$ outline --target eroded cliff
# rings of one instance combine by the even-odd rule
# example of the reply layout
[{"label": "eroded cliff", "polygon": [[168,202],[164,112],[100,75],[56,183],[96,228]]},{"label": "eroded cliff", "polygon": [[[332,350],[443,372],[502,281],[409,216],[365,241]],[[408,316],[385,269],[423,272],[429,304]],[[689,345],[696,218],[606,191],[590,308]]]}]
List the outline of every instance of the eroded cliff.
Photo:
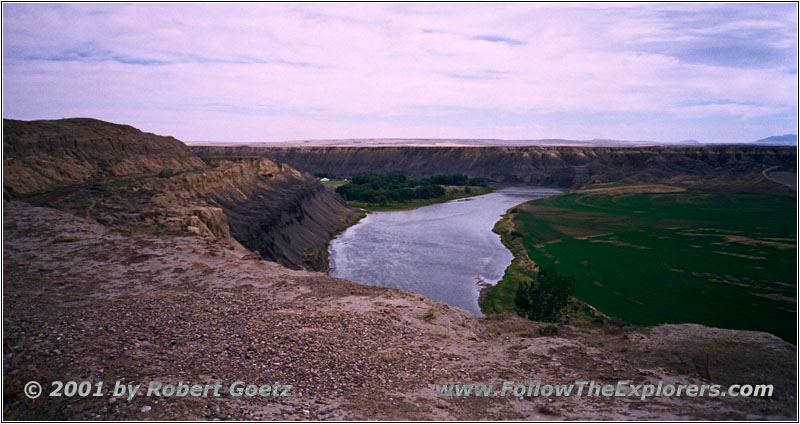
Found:
[{"label": "eroded cliff", "polygon": [[75,118],[58,120],[23,121],[3,119],[3,188],[5,192],[22,195],[33,192],[44,192],[59,187],[78,184],[93,179],[142,173],[151,173],[169,170],[188,170],[205,168],[205,164],[191,155],[183,143],[174,138],[145,133],[130,126],[116,124],[88,118]]},{"label": "eroded cliff", "polygon": [[[225,243],[240,244],[268,259],[296,269],[324,270],[328,268],[326,247],[331,233],[351,222],[355,215],[338,195],[326,189],[312,176],[266,158],[259,158],[203,161],[194,156],[183,143],[173,138],[143,133],[131,127],[85,119],[54,121],[4,121],[4,132],[4,163],[4,191],[5,197],[14,198],[41,191],[50,192],[42,196],[27,199],[33,204],[46,204],[127,231],[177,235],[195,233]],[[79,186],[63,188],[63,186],[85,183]]]},{"label": "eroded cliff", "polygon": [[307,172],[322,172],[338,176],[348,177],[358,173],[401,173],[414,178],[442,173],[462,173],[471,176],[481,176],[498,183],[521,183],[576,188],[595,184],[616,183],[666,183],[690,186],[740,187],[746,185],[752,187],[768,183],[761,173],[764,169],[775,166],[787,169],[796,169],[796,147],[785,147],[726,145],[720,146],[638,147],[566,147],[548,146],[516,147],[318,147],[192,146],[191,151],[200,156],[258,156],[271,158]]},{"label": "eroded cliff", "polygon": [[321,271],[328,270],[327,243],[332,233],[354,220],[355,214],[335,192],[326,189],[314,178],[285,165],[263,158],[245,158],[238,160],[209,160],[213,170],[176,177],[175,185],[210,199],[224,211],[230,231],[231,236],[248,249],[259,252],[264,258],[273,260],[291,268],[301,268]]}]

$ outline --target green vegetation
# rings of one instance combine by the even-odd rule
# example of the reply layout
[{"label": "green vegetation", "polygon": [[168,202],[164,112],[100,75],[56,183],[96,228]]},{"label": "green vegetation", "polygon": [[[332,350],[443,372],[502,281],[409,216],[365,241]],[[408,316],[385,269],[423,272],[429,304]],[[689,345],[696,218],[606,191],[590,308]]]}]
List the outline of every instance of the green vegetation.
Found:
[{"label": "green vegetation", "polygon": [[411,180],[401,175],[356,174],[350,182],[336,186],[335,191],[352,206],[369,210],[394,210],[409,209],[459,198],[483,194],[492,192],[484,178],[469,178],[462,174],[448,175],[436,175],[418,180]]},{"label": "green vegetation", "polygon": [[637,325],[692,322],[716,327],[766,331],[794,343],[796,336],[796,213],[794,197],[734,193],[718,191],[686,190],[661,186],[642,186],[576,192],[528,202],[495,227],[516,257],[501,282],[485,296],[481,304],[486,313],[513,311],[515,290],[526,275],[520,270],[533,265],[554,266],[576,277],[575,296],[607,314]]},{"label": "green vegetation", "polygon": [[521,282],[517,288],[515,296],[515,310],[517,314],[526,318],[537,321],[556,322],[561,316],[561,312],[567,304],[575,288],[575,279],[562,272],[557,272],[551,268],[540,267],[535,275],[529,275],[531,282]]},{"label": "green vegetation", "polygon": [[167,178],[171,177],[175,175],[175,171],[169,168],[165,168],[157,173],[157,177],[162,178]]}]

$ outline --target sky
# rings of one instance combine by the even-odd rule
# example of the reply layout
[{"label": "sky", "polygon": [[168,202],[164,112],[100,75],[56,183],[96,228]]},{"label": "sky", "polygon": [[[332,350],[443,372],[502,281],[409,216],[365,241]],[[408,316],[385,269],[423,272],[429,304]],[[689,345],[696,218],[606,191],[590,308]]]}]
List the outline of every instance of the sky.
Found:
[{"label": "sky", "polygon": [[267,141],[354,138],[399,138],[606,139],[664,141],[744,142],[798,131],[797,4],[693,3],[654,4],[612,3],[519,3],[219,4],[51,4],[2,4],[2,117],[29,120],[86,117],[132,125],[142,130],[189,141]]}]

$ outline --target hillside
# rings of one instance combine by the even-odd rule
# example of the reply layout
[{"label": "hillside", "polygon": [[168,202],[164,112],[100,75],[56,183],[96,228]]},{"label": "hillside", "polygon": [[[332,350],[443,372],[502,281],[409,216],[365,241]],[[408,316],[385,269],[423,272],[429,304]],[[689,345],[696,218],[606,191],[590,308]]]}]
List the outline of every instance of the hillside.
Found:
[{"label": "hillside", "polygon": [[797,134],[786,134],[781,136],[773,136],[757,140],[752,143],[754,144],[764,145],[785,146],[797,146]]},{"label": "hillside", "polygon": [[52,190],[57,187],[79,184],[95,178],[143,173],[155,173],[166,169],[177,170],[205,169],[203,162],[192,156],[184,144],[176,139],[142,132],[130,126],[115,124],[87,118],[56,120],[24,121],[3,119],[3,191],[19,195]]},{"label": "hillside", "polygon": [[[219,241],[238,243],[268,259],[296,269],[302,268],[323,271],[328,268],[326,247],[330,234],[353,220],[355,215],[339,196],[324,188],[314,177],[268,159],[201,160],[193,156],[185,145],[176,139],[143,133],[131,127],[92,120],[37,121],[27,122],[6,120],[3,125],[12,131],[4,135],[5,161],[13,166],[4,167],[4,198],[14,198],[35,191],[47,191],[44,195],[27,198],[32,204],[53,206],[125,231],[178,235],[196,233]],[[83,182],[80,186],[60,188]]]},{"label": "hillside", "polygon": [[773,185],[760,174],[764,169],[774,166],[792,170],[796,169],[796,148],[730,145],[722,146],[630,147],[338,147],[299,148],[231,146],[190,146],[193,152],[202,157],[262,156],[270,158],[308,172],[320,172],[346,177],[359,173],[401,173],[414,178],[436,174],[462,173],[471,176],[483,177],[497,183],[519,183],[568,187],[580,187],[597,184],[669,183],[685,186],[710,187],[747,187],[758,189],[774,189]]}]

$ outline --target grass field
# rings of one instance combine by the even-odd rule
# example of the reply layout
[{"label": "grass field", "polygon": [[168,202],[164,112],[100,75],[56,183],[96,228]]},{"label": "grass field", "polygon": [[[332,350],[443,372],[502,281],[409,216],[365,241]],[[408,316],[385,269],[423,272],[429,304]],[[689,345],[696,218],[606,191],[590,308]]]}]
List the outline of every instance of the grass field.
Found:
[{"label": "grass field", "polygon": [[[518,207],[508,228],[498,229],[507,245],[516,243],[536,265],[550,265],[574,275],[577,282],[576,297],[604,313],[638,325],[693,322],[716,327],[766,331],[796,344],[796,210],[794,197],[729,193],[716,191],[686,190],[661,186],[588,190],[537,200]],[[512,275],[508,275],[482,303],[486,312],[509,312],[516,284]]]}]

